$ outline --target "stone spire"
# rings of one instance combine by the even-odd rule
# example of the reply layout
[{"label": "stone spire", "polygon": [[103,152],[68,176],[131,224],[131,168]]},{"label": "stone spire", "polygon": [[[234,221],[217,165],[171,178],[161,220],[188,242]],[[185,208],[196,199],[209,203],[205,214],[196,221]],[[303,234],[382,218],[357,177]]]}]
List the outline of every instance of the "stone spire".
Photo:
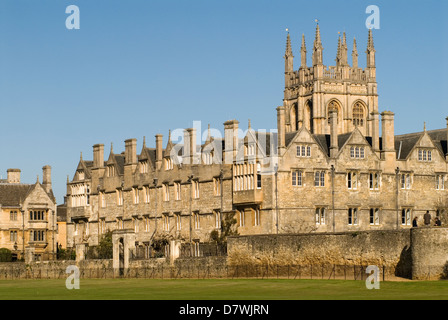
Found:
[{"label": "stone spire", "polygon": [[372,29],[369,29],[368,38],[368,42],[367,49],[371,51],[375,52],[374,46],[373,35]]},{"label": "stone spire", "polygon": [[375,53],[376,51],[374,47],[374,43],[373,38],[372,29],[369,29],[368,38],[367,51],[366,49],[367,59],[367,67],[370,68],[375,68]]},{"label": "stone spire", "polygon": [[313,52],[313,66],[320,65],[324,64],[323,63],[323,47],[321,41],[320,31],[319,24],[317,24],[316,30],[316,34],[314,43]]},{"label": "stone spire", "polygon": [[340,66],[342,61],[341,52],[342,48],[341,50],[341,39],[339,35],[338,39],[337,52],[335,62],[336,60],[336,66],[338,67]]},{"label": "stone spire", "polygon": [[211,140],[211,133],[210,124],[208,124],[207,135],[206,142],[210,142]]},{"label": "stone spire", "polygon": [[287,37],[286,48],[284,59],[285,59],[285,73],[292,72],[293,70],[293,58],[294,58],[292,50],[290,36],[288,31]]},{"label": "stone spire", "polygon": [[348,50],[346,38],[346,34],[344,31],[343,35],[341,47],[341,65],[343,66],[347,66],[348,64]]},{"label": "stone spire", "polygon": [[301,55],[301,66],[302,68],[306,68],[307,67],[306,62],[307,57],[307,53],[305,40],[305,36],[306,35],[302,34]]},{"label": "stone spire", "polygon": [[356,39],[355,37],[353,43],[352,59],[353,69],[357,69],[358,67],[358,55]]}]

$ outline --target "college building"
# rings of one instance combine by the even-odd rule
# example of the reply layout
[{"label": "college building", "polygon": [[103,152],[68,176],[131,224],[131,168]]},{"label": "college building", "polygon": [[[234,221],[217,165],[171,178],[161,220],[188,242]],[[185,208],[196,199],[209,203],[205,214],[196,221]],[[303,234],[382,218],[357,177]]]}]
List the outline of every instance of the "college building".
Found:
[{"label": "college building", "polygon": [[[173,143],[169,133],[166,141],[161,134],[155,135],[155,147],[147,147],[145,139],[137,150],[137,139],[126,139],[123,152],[115,153],[112,145],[106,159],[104,144],[94,144],[92,161],[81,158],[72,178],[67,180],[67,248],[82,244],[95,246],[105,232],[123,229],[134,233],[137,247],[147,250],[156,239],[177,239],[185,243],[196,244],[210,241],[212,231],[221,232],[226,217],[233,216],[236,220],[234,227],[240,235],[289,233],[334,232],[370,230],[395,230],[411,228],[414,217],[421,226],[425,211],[447,223],[448,208],[448,119],[441,119],[442,129],[428,131],[422,123],[422,129],[403,135],[396,135],[394,129],[394,112],[379,109],[374,40],[372,30],[368,31],[365,68],[359,68],[357,42],[353,41],[350,66],[348,59],[348,46],[345,32],[339,39],[335,66],[323,65],[323,47],[318,24],[312,48],[308,49],[303,35],[300,51],[300,67],[295,69],[291,41],[288,33],[285,56],[285,86],[283,104],[276,108],[277,127],[274,131],[253,130],[250,123],[243,131],[238,120],[225,121],[222,136],[212,136],[210,127],[205,141],[197,142],[202,135],[196,128],[184,129],[182,143]],[[307,51],[311,49],[312,65],[307,65]]]},{"label": "college building", "polygon": [[24,259],[26,254],[32,255],[31,259],[35,261],[47,260],[51,260],[55,259],[57,235],[56,232],[56,200],[52,191],[51,174],[51,166],[44,166],[42,184],[39,179],[33,184],[26,184],[21,182],[21,169],[7,169],[7,179],[0,180],[0,248],[5,248],[11,251],[13,260]]}]

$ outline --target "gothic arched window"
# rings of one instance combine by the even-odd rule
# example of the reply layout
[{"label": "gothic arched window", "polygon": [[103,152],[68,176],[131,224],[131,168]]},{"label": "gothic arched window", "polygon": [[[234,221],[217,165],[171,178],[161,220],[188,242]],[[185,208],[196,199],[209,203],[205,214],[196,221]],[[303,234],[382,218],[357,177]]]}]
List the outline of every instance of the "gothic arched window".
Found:
[{"label": "gothic arched window", "polygon": [[356,126],[364,126],[364,108],[362,104],[363,103],[358,102],[354,105],[353,110],[353,124]]}]

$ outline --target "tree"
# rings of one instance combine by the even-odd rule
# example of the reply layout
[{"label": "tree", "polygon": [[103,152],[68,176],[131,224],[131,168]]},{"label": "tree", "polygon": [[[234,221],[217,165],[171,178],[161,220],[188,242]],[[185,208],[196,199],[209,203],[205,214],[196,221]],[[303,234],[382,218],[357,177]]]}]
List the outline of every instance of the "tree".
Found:
[{"label": "tree", "polygon": [[6,248],[0,248],[0,262],[11,262],[12,260],[12,254],[11,250],[10,250]]},{"label": "tree", "polygon": [[238,232],[236,227],[237,221],[235,217],[235,213],[233,212],[228,212],[223,215],[223,219],[221,223],[221,232],[214,230],[210,233],[210,240],[218,243],[219,244],[226,244],[227,242],[227,237],[230,236],[234,236],[238,235]]},{"label": "tree", "polygon": [[111,259],[113,255],[112,231],[107,231],[101,238],[97,247],[98,258],[101,259]]}]

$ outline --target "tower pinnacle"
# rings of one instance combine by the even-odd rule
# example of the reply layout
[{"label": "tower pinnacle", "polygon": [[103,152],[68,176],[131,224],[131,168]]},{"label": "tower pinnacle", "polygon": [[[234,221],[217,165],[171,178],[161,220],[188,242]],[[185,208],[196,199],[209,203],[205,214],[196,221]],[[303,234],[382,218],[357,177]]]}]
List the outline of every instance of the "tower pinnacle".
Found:
[{"label": "tower pinnacle", "polygon": [[341,64],[342,57],[341,56],[341,39],[339,35],[338,39],[337,52],[335,62],[336,60],[336,66],[338,66],[338,68]]},{"label": "tower pinnacle", "polygon": [[353,43],[352,60],[353,68],[356,69],[358,68],[358,55],[356,39],[355,37]]},{"label": "tower pinnacle", "polygon": [[344,32],[343,34],[341,48],[341,65],[343,66],[347,66],[348,64],[348,50],[346,38],[346,33]]},{"label": "tower pinnacle", "polygon": [[292,72],[293,70],[293,58],[294,58],[292,50],[290,36],[288,31],[287,37],[286,48],[284,59],[285,59],[285,73]]},{"label": "tower pinnacle", "polygon": [[305,40],[305,36],[306,35],[302,34],[301,55],[301,67],[306,68],[306,60],[307,56],[306,55],[307,53]]},{"label": "tower pinnacle", "polygon": [[367,67],[370,68],[375,68],[375,53],[376,51],[374,47],[374,43],[373,38],[372,29],[369,29],[368,38],[367,51],[366,49],[367,59]]},{"label": "tower pinnacle", "polygon": [[318,65],[322,65],[323,63],[323,47],[321,41],[320,31],[319,24],[317,24],[316,29],[316,34],[314,43],[313,54],[313,66]]}]

